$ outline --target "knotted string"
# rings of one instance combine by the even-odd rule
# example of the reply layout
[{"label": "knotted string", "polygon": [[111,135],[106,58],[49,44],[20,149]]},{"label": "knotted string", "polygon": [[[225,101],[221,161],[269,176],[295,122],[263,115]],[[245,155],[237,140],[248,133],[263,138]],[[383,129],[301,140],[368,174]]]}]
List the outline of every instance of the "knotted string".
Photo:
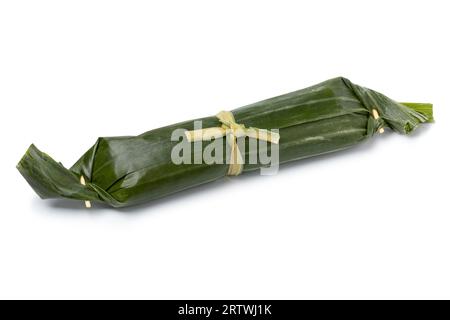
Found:
[{"label": "knotted string", "polygon": [[223,125],[220,127],[215,127],[193,130],[184,132],[189,142],[204,141],[209,141],[212,137],[216,138],[225,136],[228,134],[231,139],[227,139],[231,147],[230,164],[227,175],[231,175],[236,176],[242,173],[244,161],[236,139],[243,137],[248,137],[273,143],[278,145],[280,137],[279,133],[252,127],[246,128],[245,125],[236,123],[234,116],[231,111],[221,111],[216,116]]}]

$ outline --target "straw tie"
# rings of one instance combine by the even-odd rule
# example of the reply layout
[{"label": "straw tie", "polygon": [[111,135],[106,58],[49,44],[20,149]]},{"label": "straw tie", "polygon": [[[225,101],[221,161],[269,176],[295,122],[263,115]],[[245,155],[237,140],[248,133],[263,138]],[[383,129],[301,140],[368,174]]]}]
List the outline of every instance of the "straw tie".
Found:
[{"label": "straw tie", "polygon": [[229,111],[221,111],[216,116],[223,125],[220,127],[213,127],[187,131],[185,133],[189,142],[202,141],[209,141],[212,137],[217,138],[229,135],[230,139],[227,140],[231,146],[230,165],[227,174],[228,175],[236,176],[242,173],[244,161],[236,139],[243,137],[248,137],[273,143],[278,145],[280,137],[279,133],[273,132],[268,130],[250,127],[248,129],[245,125],[236,123],[233,113]]}]

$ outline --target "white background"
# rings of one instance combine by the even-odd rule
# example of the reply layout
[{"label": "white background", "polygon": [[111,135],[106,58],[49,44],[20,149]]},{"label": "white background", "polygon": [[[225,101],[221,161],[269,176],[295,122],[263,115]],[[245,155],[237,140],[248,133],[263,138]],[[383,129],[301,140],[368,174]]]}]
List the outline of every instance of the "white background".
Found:
[{"label": "white background", "polygon": [[[0,298],[308,298],[450,298],[449,133],[450,113],[448,15],[447,1],[166,1],[2,1],[0,5],[0,100],[1,120]],[[434,102],[436,122],[408,138],[389,132],[351,150],[287,165],[275,176],[252,175],[226,179],[143,206],[121,210],[102,208],[85,209],[82,202],[41,201],[14,167],[31,142],[69,167],[100,136],[131,135],[183,120],[210,115],[301,88],[341,75],[400,101]]]}]

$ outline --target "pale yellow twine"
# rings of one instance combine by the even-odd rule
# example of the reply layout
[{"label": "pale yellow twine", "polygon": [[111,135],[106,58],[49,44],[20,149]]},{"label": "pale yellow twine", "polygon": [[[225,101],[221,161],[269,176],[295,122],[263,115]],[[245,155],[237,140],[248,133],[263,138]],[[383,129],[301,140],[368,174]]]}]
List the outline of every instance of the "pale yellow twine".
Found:
[{"label": "pale yellow twine", "polygon": [[[376,109],[372,109],[372,114],[375,120],[379,119],[380,117],[378,111]],[[378,131],[380,134],[384,133],[385,129],[384,131],[384,128],[381,127]]]},{"label": "pale yellow twine", "polygon": [[220,127],[215,127],[193,130],[184,132],[189,142],[204,141],[209,141],[212,137],[216,138],[226,136],[228,133],[230,137],[229,141],[231,149],[230,164],[227,175],[231,175],[236,176],[242,173],[244,161],[238,146],[237,139],[241,137],[248,137],[273,143],[278,145],[280,137],[279,133],[273,132],[268,130],[250,127],[246,129],[245,125],[236,123],[234,116],[231,111],[221,111],[216,116],[223,125]]},{"label": "pale yellow twine", "polygon": [[[80,177],[80,181],[81,185],[86,186],[86,182],[84,177],[82,174]],[[91,202],[87,200],[86,199],[85,204],[86,208],[91,208]]]}]

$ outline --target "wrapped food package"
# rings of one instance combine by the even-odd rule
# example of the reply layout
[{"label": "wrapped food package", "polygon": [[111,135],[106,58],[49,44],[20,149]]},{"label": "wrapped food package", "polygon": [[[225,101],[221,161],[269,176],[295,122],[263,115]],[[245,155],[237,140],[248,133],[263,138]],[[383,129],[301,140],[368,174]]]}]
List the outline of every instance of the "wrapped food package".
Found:
[{"label": "wrapped food package", "polygon": [[[114,207],[124,207],[149,201],[222,178],[227,175],[237,175],[248,171],[267,168],[274,165],[345,149],[360,143],[389,128],[400,134],[408,134],[413,131],[422,123],[433,121],[432,105],[425,103],[399,103],[375,91],[359,86],[340,76],[310,87],[262,101],[227,112],[221,112],[217,115],[188,121],[152,130],[137,136],[102,137],[69,169],[31,145],[16,167],[41,198],[67,198],[85,201],[87,207],[93,202],[102,202]],[[216,160],[208,162],[203,158],[206,152]],[[262,160],[261,154],[270,155],[271,163]],[[223,148],[224,152],[218,152],[219,146]],[[201,128],[197,128],[196,124],[201,124]],[[214,152],[210,150],[214,143]]]}]

